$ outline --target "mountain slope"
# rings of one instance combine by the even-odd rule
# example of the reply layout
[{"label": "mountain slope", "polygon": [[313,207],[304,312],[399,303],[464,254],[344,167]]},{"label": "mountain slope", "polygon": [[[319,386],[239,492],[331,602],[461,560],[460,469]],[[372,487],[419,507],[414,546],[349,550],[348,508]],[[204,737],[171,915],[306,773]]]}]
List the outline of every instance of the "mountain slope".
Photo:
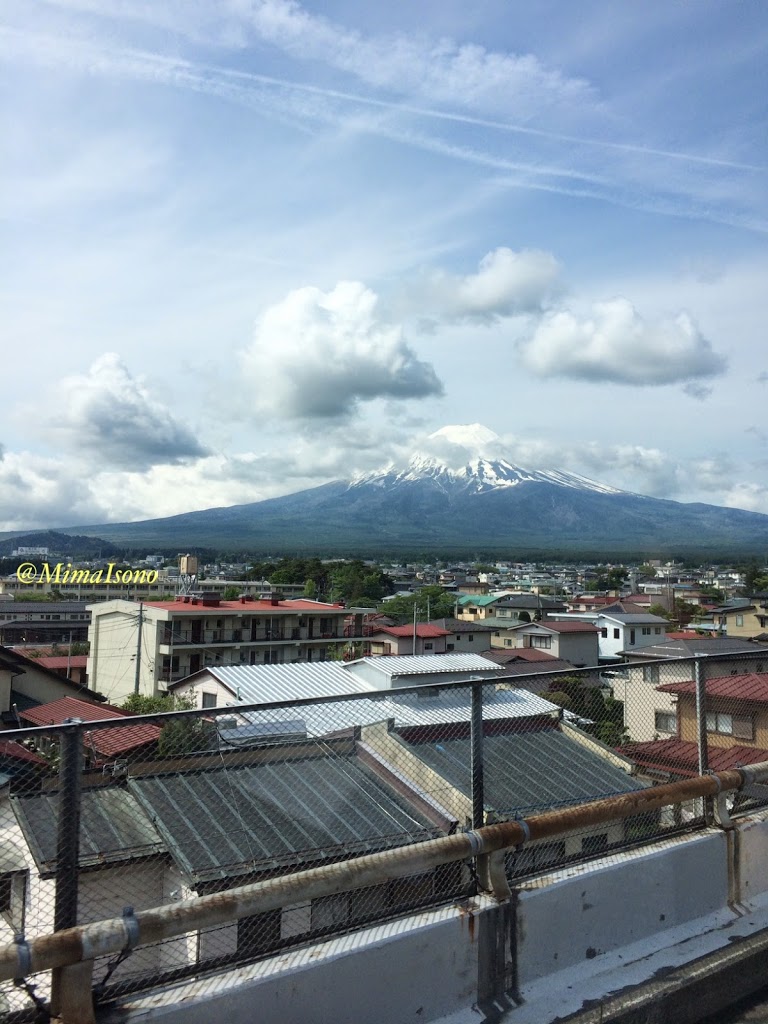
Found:
[{"label": "mountain slope", "polygon": [[[409,470],[338,482],[260,502],[194,512],[145,522],[78,527],[70,532],[97,535],[116,542],[178,549],[201,546],[249,549],[264,552],[453,550],[460,551],[516,549],[665,552],[672,551],[743,552],[768,550],[768,516],[741,510],[656,499],[602,487],[564,473],[564,479],[521,478],[515,483],[490,484],[488,466],[480,473],[459,474],[444,467],[416,474],[412,465]],[[501,476],[509,471],[493,464],[493,472]]]}]

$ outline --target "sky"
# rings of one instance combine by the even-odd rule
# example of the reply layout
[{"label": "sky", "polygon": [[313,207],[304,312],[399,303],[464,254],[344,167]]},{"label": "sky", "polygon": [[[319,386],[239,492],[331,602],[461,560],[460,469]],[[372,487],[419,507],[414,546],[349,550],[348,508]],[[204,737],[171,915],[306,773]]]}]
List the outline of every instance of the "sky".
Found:
[{"label": "sky", "polygon": [[273,0],[5,0],[0,15],[0,117],[5,153],[0,165],[3,400],[0,406],[0,531],[142,519],[259,500],[402,463],[412,452],[444,451],[430,436],[448,424],[482,424],[509,460],[528,469],[562,468],[640,494],[768,511],[768,62],[768,6],[758,0],[646,0],[641,4],[561,0],[414,0],[409,5]]}]

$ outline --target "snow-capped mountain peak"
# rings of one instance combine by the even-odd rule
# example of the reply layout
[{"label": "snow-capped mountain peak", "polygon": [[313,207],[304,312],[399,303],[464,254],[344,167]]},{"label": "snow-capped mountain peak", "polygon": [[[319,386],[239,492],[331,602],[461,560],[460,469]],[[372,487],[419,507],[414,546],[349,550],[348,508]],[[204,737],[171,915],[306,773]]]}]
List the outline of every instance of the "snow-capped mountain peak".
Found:
[{"label": "snow-capped mountain peak", "polygon": [[540,482],[606,494],[624,493],[615,488],[564,470],[531,470],[518,466],[505,456],[502,440],[492,431],[480,424],[445,426],[426,438],[425,450],[412,454],[405,465],[399,467],[392,463],[383,469],[354,477],[350,482],[351,487],[367,484],[390,486],[401,483],[429,480],[445,489],[458,490],[477,493],[514,487],[525,482]]}]

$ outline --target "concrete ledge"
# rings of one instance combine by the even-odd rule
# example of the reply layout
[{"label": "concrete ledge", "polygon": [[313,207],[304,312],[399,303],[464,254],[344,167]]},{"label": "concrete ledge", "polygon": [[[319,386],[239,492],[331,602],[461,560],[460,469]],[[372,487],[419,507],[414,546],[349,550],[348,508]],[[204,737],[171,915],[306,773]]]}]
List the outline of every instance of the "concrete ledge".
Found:
[{"label": "concrete ledge", "polygon": [[610,997],[567,1017],[558,1018],[558,1024],[651,1024],[655,1022],[673,1021],[677,1024],[695,1024],[703,1018],[721,1012],[768,985],[768,928],[752,936],[740,938],[729,948],[698,959],[680,968],[671,970],[666,976]]}]

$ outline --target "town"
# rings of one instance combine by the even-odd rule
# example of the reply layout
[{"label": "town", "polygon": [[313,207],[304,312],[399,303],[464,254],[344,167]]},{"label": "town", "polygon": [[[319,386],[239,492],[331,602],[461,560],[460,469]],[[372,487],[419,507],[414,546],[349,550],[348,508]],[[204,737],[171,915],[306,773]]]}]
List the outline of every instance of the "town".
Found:
[{"label": "town", "polygon": [[[371,855],[583,804],[633,794],[768,760],[768,568],[757,563],[689,567],[658,559],[627,565],[501,561],[398,563],[356,559],[289,558],[204,561],[196,554],[151,555],[106,564],[29,546],[13,550],[16,569],[0,579],[0,771],[3,838],[2,925],[7,943],[121,915],[168,906]],[[94,966],[91,985],[106,1003],[172,981],[247,963],[412,913],[476,897],[480,878],[464,860],[426,870],[294,901],[223,924],[207,924]],[[576,823],[552,840],[531,841],[501,861],[504,891],[526,879],[699,828],[709,820],[706,801],[690,798],[602,823]],[[19,1015],[47,997],[66,1021],[73,1020],[73,993],[64,967],[50,989],[3,990],[7,1010]],[[753,785],[730,808],[761,807],[768,791]]]}]

